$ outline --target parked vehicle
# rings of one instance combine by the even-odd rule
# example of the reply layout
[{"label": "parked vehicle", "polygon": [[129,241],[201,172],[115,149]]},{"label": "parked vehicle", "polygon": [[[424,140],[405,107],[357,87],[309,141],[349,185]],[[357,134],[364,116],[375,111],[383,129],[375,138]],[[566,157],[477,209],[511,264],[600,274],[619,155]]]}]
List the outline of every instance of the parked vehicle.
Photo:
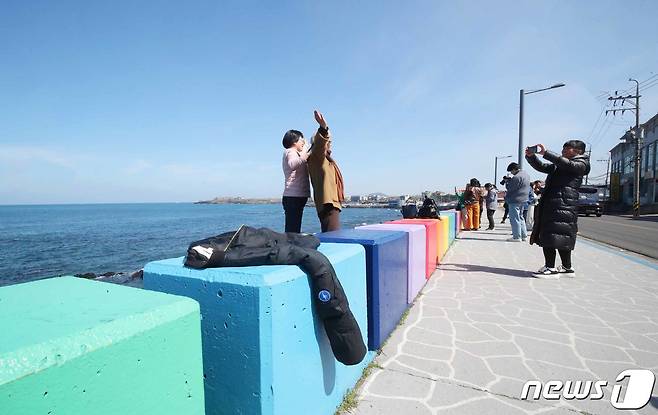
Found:
[{"label": "parked vehicle", "polygon": [[584,186],[579,189],[580,195],[578,205],[578,213],[587,216],[594,214],[598,217],[602,216],[603,212],[603,203],[600,201],[599,196],[598,189],[593,187],[588,187]]}]

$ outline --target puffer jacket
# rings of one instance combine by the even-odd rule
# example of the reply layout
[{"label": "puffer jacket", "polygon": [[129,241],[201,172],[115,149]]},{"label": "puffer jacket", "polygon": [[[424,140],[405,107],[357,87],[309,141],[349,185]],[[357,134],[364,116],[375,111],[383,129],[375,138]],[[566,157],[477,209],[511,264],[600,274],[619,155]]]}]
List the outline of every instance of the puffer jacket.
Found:
[{"label": "puffer jacket", "polygon": [[544,163],[535,155],[525,157],[528,163],[538,171],[548,174],[545,183],[545,188],[539,203],[535,209],[533,230],[530,239],[531,244],[535,243],[543,247],[564,250],[574,250],[577,232],[579,189],[582,183],[582,177],[590,172],[589,156],[581,155],[568,159],[548,150],[543,157],[553,164]]}]

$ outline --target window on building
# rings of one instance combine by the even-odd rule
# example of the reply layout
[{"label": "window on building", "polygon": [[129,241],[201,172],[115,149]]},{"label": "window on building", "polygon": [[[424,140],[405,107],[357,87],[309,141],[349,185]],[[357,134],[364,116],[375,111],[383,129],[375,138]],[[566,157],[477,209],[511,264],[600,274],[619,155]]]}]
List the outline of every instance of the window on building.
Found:
[{"label": "window on building", "polygon": [[658,143],[658,142],[654,141],[654,142],[650,143],[648,147],[648,170],[655,170],[656,168],[655,164],[656,152],[656,147]]}]

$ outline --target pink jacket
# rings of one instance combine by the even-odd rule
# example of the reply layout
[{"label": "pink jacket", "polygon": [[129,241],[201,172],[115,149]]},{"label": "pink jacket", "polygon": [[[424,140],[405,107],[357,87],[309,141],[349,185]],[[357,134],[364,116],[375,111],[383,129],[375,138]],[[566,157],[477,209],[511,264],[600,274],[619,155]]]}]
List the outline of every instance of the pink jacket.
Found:
[{"label": "pink jacket", "polygon": [[282,164],[285,180],[285,186],[283,196],[296,197],[310,197],[310,192],[309,177],[307,167],[308,152],[299,153],[293,148],[284,149]]}]

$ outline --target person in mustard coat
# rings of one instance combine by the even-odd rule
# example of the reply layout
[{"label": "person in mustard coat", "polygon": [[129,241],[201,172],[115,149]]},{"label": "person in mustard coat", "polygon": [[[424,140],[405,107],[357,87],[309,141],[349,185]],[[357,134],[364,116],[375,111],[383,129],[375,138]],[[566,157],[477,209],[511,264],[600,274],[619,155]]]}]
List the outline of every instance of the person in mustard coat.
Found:
[{"label": "person in mustard coat", "polygon": [[313,189],[313,196],[322,232],[340,229],[340,214],[344,200],[344,186],[342,174],[332,155],[331,148],[331,135],[326,121],[322,113],[316,110],[313,115],[320,126],[313,138],[313,144],[307,160],[307,167]]}]

